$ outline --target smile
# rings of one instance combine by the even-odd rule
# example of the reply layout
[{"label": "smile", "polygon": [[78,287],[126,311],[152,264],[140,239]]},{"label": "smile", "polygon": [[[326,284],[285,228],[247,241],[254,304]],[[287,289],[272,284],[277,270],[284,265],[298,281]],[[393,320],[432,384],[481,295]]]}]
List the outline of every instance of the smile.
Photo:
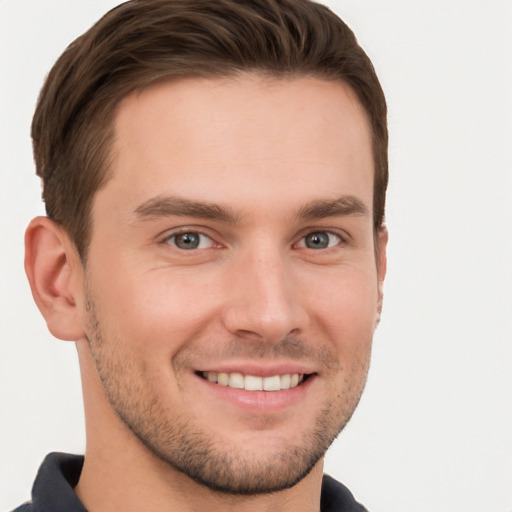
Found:
[{"label": "smile", "polygon": [[237,372],[229,373],[208,371],[199,373],[202,377],[210,382],[224,386],[239,389],[244,389],[250,391],[277,391],[284,390],[296,387],[304,380],[304,374],[297,374],[299,373],[278,375],[263,377],[250,375],[246,375]]}]

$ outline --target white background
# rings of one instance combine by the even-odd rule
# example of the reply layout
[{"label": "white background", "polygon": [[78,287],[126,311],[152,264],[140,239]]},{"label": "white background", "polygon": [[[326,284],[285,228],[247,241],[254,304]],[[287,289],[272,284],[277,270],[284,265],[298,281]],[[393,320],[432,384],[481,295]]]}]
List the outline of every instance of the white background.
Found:
[{"label": "white background", "polygon": [[[358,499],[374,512],[512,512],[512,503],[512,61],[512,2],[508,0],[394,0],[333,0],[329,3],[354,30],[375,64],[387,94],[389,109],[391,182],[388,199],[389,265],[383,320],[376,335],[370,380],[358,411],[327,457],[327,470],[350,487]],[[96,0],[0,0],[0,434],[0,510],[9,510],[27,498],[38,465],[48,451],[84,452],[84,431],[78,367],[73,344],[52,340],[32,300],[23,272],[23,231],[30,218],[43,212],[39,184],[33,173],[29,126],[36,98],[45,75],[67,44],[118,1]]]}]

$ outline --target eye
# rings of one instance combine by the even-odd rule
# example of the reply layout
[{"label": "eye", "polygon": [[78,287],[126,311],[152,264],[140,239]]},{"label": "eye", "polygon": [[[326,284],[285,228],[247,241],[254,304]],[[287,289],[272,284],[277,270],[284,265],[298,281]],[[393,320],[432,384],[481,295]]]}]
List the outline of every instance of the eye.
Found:
[{"label": "eye", "polygon": [[312,232],[303,237],[298,243],[298,247],[304,247],[310,249],[326,249],[334,247],[340,244],[342,241],[341,237],[333,233],[325,231],[315,231],[317,232]]},{"label": "eye", "polygon": [[185,232],[174,234],[168,237],[165,242],[178,248],[182,250],[186,250],[205,249],[213,246],[214,243],[212,239],[206,235],[196,232]]}]

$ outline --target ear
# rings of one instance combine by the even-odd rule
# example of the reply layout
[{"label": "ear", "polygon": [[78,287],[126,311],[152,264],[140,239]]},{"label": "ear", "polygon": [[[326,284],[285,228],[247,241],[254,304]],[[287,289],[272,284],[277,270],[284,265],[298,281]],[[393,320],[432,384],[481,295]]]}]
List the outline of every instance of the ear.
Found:
[{"label": "ear", "polygon": [[379,323],[383,304],[383,287],[387,269],[387,254],[388,232],[387,228],[383,226],[379,231],[376,238],[376,261],[378,285],[377,322],[376,320],[376,325]]},{"label": "ear", "polygon": [[37,217],[32,220],[27,228],[25,236],[25,269],[30,285],[33,297],[38,307],[45,319],[50,332],[56,337],[63,340],[74,341],[84,337],[85,333],[82,324],[82,316],[77,305],[82,303],[80,297],[83,292],[83,268],[76,250],[67,232],[57,224],[46,217]]}]

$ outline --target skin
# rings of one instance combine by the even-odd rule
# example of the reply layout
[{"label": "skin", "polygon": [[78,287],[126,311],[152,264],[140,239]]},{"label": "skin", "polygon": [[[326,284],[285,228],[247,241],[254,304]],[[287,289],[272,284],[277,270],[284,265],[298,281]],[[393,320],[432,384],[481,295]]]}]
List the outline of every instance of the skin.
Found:
[{"label": "skin", "polygon": [[[234,78],[181,81],[156,85],[122,100],[116,118],[111,179],[95,195],[92,212],[93,227],[86,268],[82,266],[67,233],[46,218],[35,219],[28,228],[26,267],[34,296],[53,334],[62,339],[76,340],[82,373],[87,429],[85,465],[76,492],[88,510],[249,510],[310,511],[319,509],[323,452],[349,419],[358,402],[366,380],[373,334],[380,314],[387,234],[384,228],[375,237],[372,226],[373,164],[368,118],[351,90],[342,83],[306,78],[271,81],[253,74]],[[310,376],[297,388],[272,392],[235,390],[207,382],[199,373],[206,371],[239,372],[256,376],[301,372]],[[182,233],[201,234],[197,249],[181,249]],[[310,245],[314,232],[327,247]]]}]

